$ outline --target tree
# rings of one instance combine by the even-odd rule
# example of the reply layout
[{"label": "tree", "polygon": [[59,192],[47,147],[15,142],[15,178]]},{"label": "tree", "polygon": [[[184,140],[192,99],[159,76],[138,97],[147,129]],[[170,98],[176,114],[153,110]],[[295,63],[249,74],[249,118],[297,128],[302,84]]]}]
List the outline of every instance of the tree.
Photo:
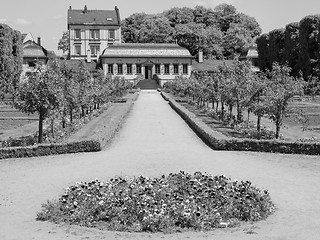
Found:
[{"label": "tree", "polygon": [[283,58],[282,62],[286,64],[292,68],[292,70],[291,74],[294,76],[298,76],[300,71],[299,66],[300,43],[299,38],[299,29],[300,27],[298,22],[294,22],[296,23],[291,23],[287,25],[286,24],[284,35],[284,45]]},{"label": "tree", "polygon": [[0,95],[2,99],[6,93],[10,93],[13,97],[16,95],[18,84],[22,70],[22,43],[21,36],[20,32],[14,30],[7,25],[3,24],[0,24]]},{"label": "tree", "polygon": [[258,62],[259,68],[263,71],[267,69],[271,69],[272,65],[272,63],[270,62],[268,46],[269,46],[269,35],[267,34],[262,34],[262,35],[258,37],[256,41],[257,43],[257,49],[259,56]]},{"label": "tree", "polygon": [[70,48],[69,41],[70,41],[69,37],[69,33],[70,32],[67,31],[63,32],[62,38],[59,40],[58,45],[58,50],[62,50],[63,54],[65,54],[67,57],[68,59],[70,56]]},{"label": "tree", "polygon": [[269,32],[269,43],[268,47],[269,55],[269,60],[271,63],[272,64],[274,62],[283,63],[284,43],[285,37],[284,32],[286,31],[282,28],[280,29],[276,29]]},{"label": "tree", "polygon": [[186,24],[194,21],[194,18],[193,9],[185,7],[181,8],[175,7],[163,12],[162,15],[167,18],[170,22],[171,26],[174,27],[178,24]]},{"label": "tree", "polygon": [[302,71],[304,76],[307,79],[311,75],[315,75],[314,71],[317,67],[319,63],[319,54],[320,48],[319,39],[319,35],[320,15],[311,15],[313,16],[308,16],[304,18],[300,21],[300,28],[299,35],[300,41],[299,66]]},{"label": "tree", "polygon": [[246,49],[254,44],[254,39],[251,37],[251,33],[249,32],[240,25],[238,24],[232,24],[224,35],[222,45],[224,52],[224,57],[228,59],[232,59],[238,56]]},{"label": "tree", "polygon": [[[192,55],[198,54],[200,48],[203,50],[203,54],[205,58],[213,58],[217,59],[226,58],[232,58],[243,50],[247,46],[252,45],[255,39],[261,32],[259,25],[255,19],[242,13],[238,13],[233,5],[221,4],[214,10],[201,6],[197,6],[193,9],[189,8],[173,8],[160,14],[152,15],[144,13],[135,13],[122,21],[122,34],[124,42],[130,42],[134,43],[143,42],[166,42],[168,43],[177,41],[179,45],[188,49]],[[223,44],[224,41],[228,43]]]},{"label": "tree", "polygon": [[174,42],[173,36],[174,34],[174,29],[171,27],[170,22],[167,18],[160,15],[154,15],[152,16],[147,16],[144,21],[139,27],[140,28],[139,35],[139,42],[146,43],[170,43]]},{"label": "tree", "polygon": [[26,113],[31,114],[37,112],[39,115],[38,141],[38,143],[42,143],[43,139],[43,122],[45,118],[49,116],[51,110],[56,109],[59,105],[59,101],[53,90],[50,87],[50,82],[54,76],[53,72],[50,70],[45,70],[41,69],[41,66],[37,66],[37,70],[29,75],[29,77],[22,82],[19,87],[19,97],[18,101],[15,106],[19,109]]},{"label": "tree", "polygon": [[127,43],[135,43],[139,42],[140,38],[140,29],[145,20],[148,15],[145,13],[135,13],[124,19],[121,23],[121,28],[123,41]]},{"label": "tree", "polygon": [[304,82],[303,79],[297,78],[290,76],[291,68],[285,65],[281,65],[275,61],[272,66],[272,70],[267,74],[270,80],[265,93],[265,102],[267,105],[267,114],[271,120],[275,123],[276,127],[276,138],[279,138],[280,129],[284,118],[287,113],[288,109],[288,105],[289,101],[293,96],[298,95],[303,93]]}]

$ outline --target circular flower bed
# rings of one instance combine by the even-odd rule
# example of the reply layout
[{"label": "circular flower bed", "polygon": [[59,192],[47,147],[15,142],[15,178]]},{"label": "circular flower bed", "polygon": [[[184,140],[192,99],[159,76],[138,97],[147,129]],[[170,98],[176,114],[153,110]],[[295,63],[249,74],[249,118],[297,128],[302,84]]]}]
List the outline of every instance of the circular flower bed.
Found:
[{"label": "circular flower bed", "polygon": [[105,182],[101,182],[97,180],[90,182],[80,182],[66,189],[64,194],[56,201],[49,201],[42,206],[42,211],[38,213],[37,220],[71,223],[89,227],[97,227],[103,229],[121,231],[149,231],[153,232],[162,231],[166,232],[179,231],[183,228],[188,228],[194,230],[211,230],[218,227],[230,227],[238,225],[242,221],[256,221],[264,219],[274,212],[274,206],[267,191],[256,188],[248,181],[232,181],[223,175],[215,176],[196,172],[192,175],[181,171],[177,173],[171,173],[167,176],[163,175],[158,178],[150,178],[141,176],[133,178],[121,177],[113,178]]}]

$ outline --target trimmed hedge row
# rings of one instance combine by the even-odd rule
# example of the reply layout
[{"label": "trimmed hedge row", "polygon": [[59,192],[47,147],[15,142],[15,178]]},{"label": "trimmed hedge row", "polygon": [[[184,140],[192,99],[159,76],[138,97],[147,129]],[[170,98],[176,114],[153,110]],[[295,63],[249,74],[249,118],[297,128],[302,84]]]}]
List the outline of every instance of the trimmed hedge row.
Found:
[{"label": "trimmed hedge row", "polygon": [[202,139],[213,148],[217,150],[242,151],[272,152],[292,154],[320,155],[320,143],[312,143],[290,142],[278,140],[262,140],[250,139],[230,138],[226,136],[219,132],[215,131],[208,126],[203,122],[194,114],[178,103],[166,93],[161,92],[161,94],[165,100],[169,101],[169,105],[181,116]]},{"label": "trimmed hedge row", "polygon": [[57,154],[62,154],[82,152],[95,152],[101,150],[101,146],[99,142],[91,140],[86,141],[76,142],[61,144],[45,144],[33,146],[23,147],[0,148],[0,159],[11,158],[19,158],[30,157],[43,156]]}]

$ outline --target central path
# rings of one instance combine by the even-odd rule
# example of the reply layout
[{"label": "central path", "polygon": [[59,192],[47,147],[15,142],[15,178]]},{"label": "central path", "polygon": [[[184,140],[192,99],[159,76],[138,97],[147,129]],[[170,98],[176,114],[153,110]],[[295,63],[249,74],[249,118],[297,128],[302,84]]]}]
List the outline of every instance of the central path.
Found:
[{"label": "central path", "polygon": [[[101,152],[51,156],[35,158],[0,160],[0,240],[63,239],[177,239],[291,239],[318,239],[320,222],[320,165],[319,156],[287,155],[264,153],[215,151],[206,146],[188,126],[170,107],[157,91],[147,90],[141,91],[140,95],[122,128],[110,146]],[[189,232],[169,235],[141,233],[127,233],[105,232],[97,230],[35,221],[36,215],[46,200],[55,199],[63,193],[64,188],[78,181],[89,181],[95,179],[106,180],[114,176],[125,175],[132,176],[136,175],[157,176],[183,170],[191,173],[198,171],[207,172],[211,174],[224,174],[233,179],[248,180],[258,187],[264,189],[268,189],[278,209],[275,215],[264,221],[231,229],[218,230],[207,233],[195,233]],[[257,234],[245,234],[249,231]]]}]

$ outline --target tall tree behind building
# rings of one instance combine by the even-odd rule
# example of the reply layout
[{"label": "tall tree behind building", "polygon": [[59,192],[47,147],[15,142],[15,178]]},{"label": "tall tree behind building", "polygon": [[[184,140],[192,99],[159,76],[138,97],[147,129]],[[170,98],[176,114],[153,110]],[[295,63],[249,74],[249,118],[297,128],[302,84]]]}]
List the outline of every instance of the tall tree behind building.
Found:
[{"label": "tall tree behind building", "polygon": [[[176,7],[159,14],[151,15],[144,13],[135,13],[122,21],[122,34],[124,42],[140,42],[173,43],[177,42],[179,45],[188,49],[192,55],[196,55],[201,47],[205,58],[217,58],[215,59],[227,58],[231,59],[238,55],[246,48],[254,43],[256,37],[260,35],[261,31],[259,25],[255,19],[242,13],[236,11],[234,6],[227,4],[220,4],[214,9],[197,6],[193,9],[185,7],[181,8]],[[150,27],[153,27],[151,32]]]}]

